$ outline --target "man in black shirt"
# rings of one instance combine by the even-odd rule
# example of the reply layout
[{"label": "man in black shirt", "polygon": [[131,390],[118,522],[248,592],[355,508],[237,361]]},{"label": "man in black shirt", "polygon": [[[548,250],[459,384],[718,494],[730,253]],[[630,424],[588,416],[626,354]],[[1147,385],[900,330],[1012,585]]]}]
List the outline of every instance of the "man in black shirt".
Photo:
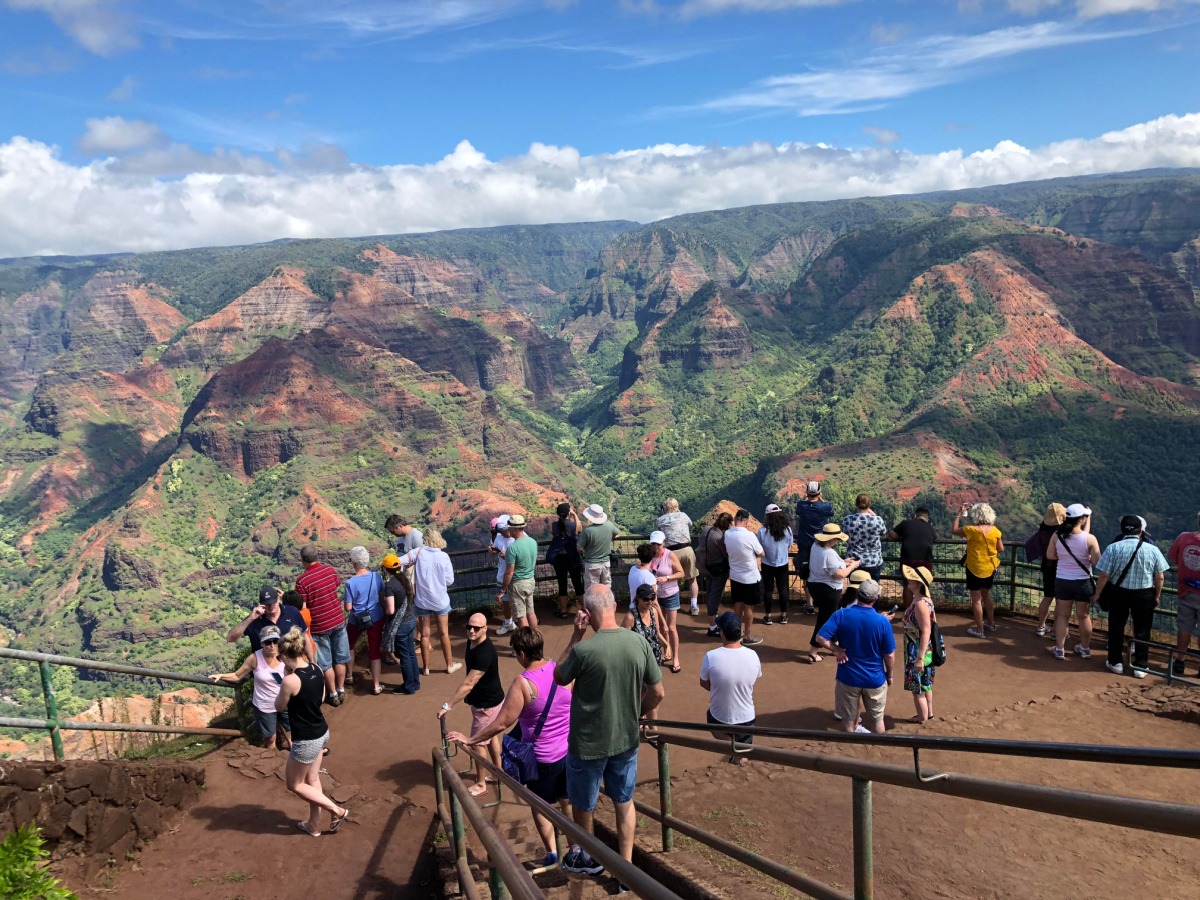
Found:
[{"label": "man in black shirt", "polygon": [[[936,533],[929,521],[930,515],[928,508],[918,508],[911,518],[898,523],[887,535],[887,540],[901,542],[900,568],[908,566],[914,569],[923,567],[933,572],[933,546],[936,539]],[[905,585],[903,591],[903,601],[906,609],[911,603],[913,598],[906,581],[901,574],[901,582]]]},{"label": "man in black shirt", "polygon": [[[468,620],[468,645],[465,656],[467,675],[450,701],[443,704],[438,713],[438,719],[444,718],[454,705],[464,700],[472,709],[472,737],[491,725],[501,709],[505,696],[498,669],[498,655],[488,635],[486,617],[481,613],[475,613]],[[486,744],[494,766],[501,767],[502,734],[498,734]],[[478,796],[487,791],[486,771],[479,770],[476,783],[470,789],[471,795]]]},{"label": "man in black shirt", "polygon": [[292,627],[297,627],[303,632],[307,632],[307,627],[299,611],[292,607],[281,604],[282,590],[272,586],[265,586],[260,590],[259,603],[249,615],[227,633],[227,641],[234,644],[243,636],[250,637],[251,653],[261,649],[259,635],[262,629],[268,625],[273,625],[278,628],[281,635],[286,635]]}]

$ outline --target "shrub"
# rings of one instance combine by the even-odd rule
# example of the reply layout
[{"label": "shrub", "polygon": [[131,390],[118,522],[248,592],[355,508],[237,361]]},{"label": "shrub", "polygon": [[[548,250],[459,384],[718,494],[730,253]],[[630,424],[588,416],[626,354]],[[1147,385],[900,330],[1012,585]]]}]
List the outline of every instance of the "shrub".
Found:
[{"label": "shrub", "polygon": [[44,861],[50,854],[44,847],[40,830],[35,823],[31,823],[11,833],[0,845],[0,896],[12,900],[77,900],[75,894],[59,886],[58,880],[47,871]]}]

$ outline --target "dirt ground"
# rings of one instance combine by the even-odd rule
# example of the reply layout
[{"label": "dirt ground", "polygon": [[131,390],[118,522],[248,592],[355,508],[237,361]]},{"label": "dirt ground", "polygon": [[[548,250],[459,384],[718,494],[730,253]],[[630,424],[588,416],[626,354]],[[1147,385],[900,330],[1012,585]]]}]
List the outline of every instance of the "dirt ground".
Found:
[{"label": "dirt ground", "polygon": [[[293,894],[326,898],[428,897],[439,887],[428,865],[435,807],[429,751],[438,742],[437,707],[450,696],[462,676],[434,673],[414,697],[357,693],[347,705],[327,710],[333,751],[327,762],[330,786],[352,811],[351,822],[337,835],[311,839],[294,826],[305,810],[274,774],[284,754],[268,758],[238,742],[210,757],[207,792],[172,833],[161,837],[135,861],[122,862],[93,885],[76,885],[82,896],[171,897],[180,900],[254,900]],[[1056,817],[876,785],[874,790],[876,897],[1037,897],[1050,896],[1195,898],[1200,879],[1196,842]],[[1054,661],[1028,623],[1006,619],[990,641],[966,637],[967,619],[947,613],[941,617],[950,656],[936,683],[936,720],[921,727],[900,721],[913,713],[910,696],[895,687],[887,704],[889,726],[903,732],[1152,746],[1196,747],[1200,740],[1195,700],[1161,703],[1164,682],[1152,676],[1141,682],[1106,672],[1101,651],[1088,660]],[[675,814],[848,891],[851,883],[850,786],[847,779],[754,762],[738,769],[705,752],[674,747],[671,751]],[[764,676],[755,691],[759,725],[830,729],[835,662],[802,662],[814,619],[794,613],[790,624],[760,628]],[[1200,794],[1200,776],[1195,772],[930,752],[922,757],[927,768],[1186,803]],[[680,616],[683,673],[663,672],[667,691],[661,718],[703,722],[708,697],[698,683],[699,657],[716,643],[705,636],[706,619]],[[785,896],[789,892],[737,864],[717,859],[707,849],[678,838],[675,857],[732,896]],[[538,854],[523,808],[508,802],[488,812],[532,859]],[[657,807],[653,750],[642,748],[639,795]],[[907,765],[909,753],[842,746],[824,750]],[[550,617],[543,622],[549,652],[556,656],[569,639],[569,623]],[[515,661],[502,653],[501,676],[506,684],[519,672]],[[453,622],[456,655],[461,658],[466,628]],[[456,708],[450,727],[467,730],[468,714]],[[543,885],[565,896],[564,876],[551,877]],[[645,834],[651,842],[658,827],[646,822]],[[384,680],[398,682],[398,672],[388,670]]]}]

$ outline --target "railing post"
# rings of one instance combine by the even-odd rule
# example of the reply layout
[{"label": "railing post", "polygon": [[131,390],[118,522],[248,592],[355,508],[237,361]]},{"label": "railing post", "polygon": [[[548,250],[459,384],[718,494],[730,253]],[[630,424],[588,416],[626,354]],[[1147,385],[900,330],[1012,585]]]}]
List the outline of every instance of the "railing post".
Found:
[{"label": "railing post", "polygon": [[852,778],[854,881],[854,900],[873,900],[873,818],[871,781],[857,777]]},{"label": "railing post", "polygon": [[489,864],[489,887],[492,900],[502,900],[509,895],[506,888],[497,868],[493,865]]},{"label": "railing post", "polygon": [[64,760],[64,752],[52,679],[50,664],[42,660],[39,664],[47,720],[51,723],[50,733],[54,758],[59,761]]},{"label": "railing post", "polygon": [[1009,547],[1009,573],[1010,587],[1009,606],[1010,614],[1015,614],[1017,583],[1017,549],[1015,545]]},{"label": "railing post", "polygon": [[[659,776],[660,810],[665,818],[673,815],[672,804],[668,744],[664,741],[660,740],[657,745]],[[664,820],[661,826],[663,852],[673,851],[673,831]]]},{"label": "railing post", "polygon": [[458,869],[459,873],[465,871],[467,852],[463,811],[456,795],[453,791],[449,791],[448,796],[453,835],[452,834],[453,846],[457,862],[461,864]]}]

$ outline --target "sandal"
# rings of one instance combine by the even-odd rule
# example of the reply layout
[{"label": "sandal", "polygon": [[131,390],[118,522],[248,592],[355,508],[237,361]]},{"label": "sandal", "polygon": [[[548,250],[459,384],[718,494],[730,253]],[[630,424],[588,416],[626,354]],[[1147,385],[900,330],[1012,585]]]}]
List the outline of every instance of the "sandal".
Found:
[{"label": "sandal", "polygon": [[808,658],[809,663],[818,663],[822,661],[823,657],[817,654],[813,653],[809,653],[807,658]]},{"label": "sandal", "polygon": [[336,833],[341,824],[348,818],[349,812],[348,808],[342,808],[342,814],[332,819],[331,824],[328,830],[330,834]]},{"label": "sandal", "polygon": [[682,668],[680,664],[676,662],[669,666],[669,670],[673,673],[679,674]]},{"label": "sandal", "polygon": [[374,686],[371,691],[371,694],[377,696],[384,693],[384,687],[380,685]]},{"label": "sandal", "polygon": [[468,789],[470,794],[475,797],[480,796],[488,791],[487,785],[474,784]]},{"label": "sandal", "polygon": [[313,837],[319,837],[323,833],[319,831],[315,832],[310,829],[307,820],[297,821],[297,826],[300,830]]}]

